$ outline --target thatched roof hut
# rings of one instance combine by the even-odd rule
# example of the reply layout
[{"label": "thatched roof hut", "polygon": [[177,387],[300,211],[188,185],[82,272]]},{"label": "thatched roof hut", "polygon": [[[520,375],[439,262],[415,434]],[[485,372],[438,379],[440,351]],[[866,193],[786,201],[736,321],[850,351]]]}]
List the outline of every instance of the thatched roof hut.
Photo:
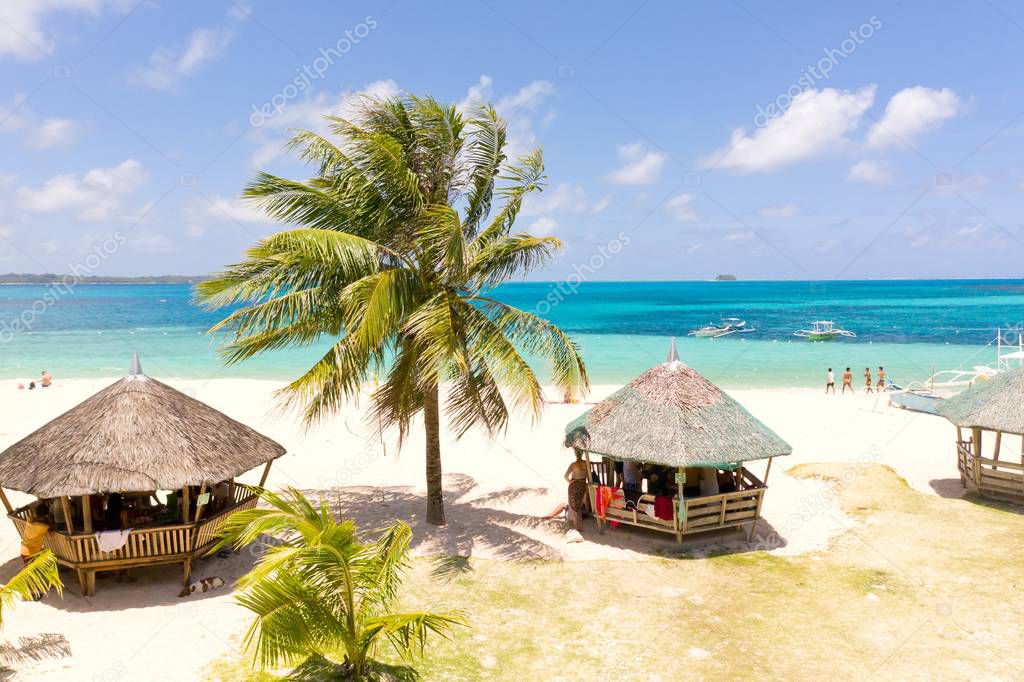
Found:
[{"label": "thatched roof hut", "polygon": [[673,341],[667,362],[657,365],[567,425],[565,446],[621,460],[634,460],[674,467],[691,467],[724,465],[791,454],[792,449],[788,444],[728,395],[692,368],[679,361]]},{"label": "thatched roof hut", "polygon": [[58,417],[0,453],[0,486],[47,498],[145,490],[174,490],[189,486],[209,485],[234,477],[285,454],[285,447],[213,408],[142,373],[137,356],[128,375]]},{"label": "thatched roof hut", "polygon": [[1015,369],[998,374],[987,381],[980,381],[966,390],[940,403],[937,411],[955,425],[962,428],[978,428],[991,431],[1014,434],[1024,434],[1024,369]]}]

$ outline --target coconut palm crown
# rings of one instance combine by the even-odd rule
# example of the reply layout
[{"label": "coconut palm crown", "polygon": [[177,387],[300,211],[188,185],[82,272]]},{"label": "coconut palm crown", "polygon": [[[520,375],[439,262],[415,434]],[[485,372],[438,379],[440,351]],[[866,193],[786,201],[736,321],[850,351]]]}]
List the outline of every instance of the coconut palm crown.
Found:
[{"label": "coconut palm crown", "polygon": [[559,239],[512,232],[525,196],[543,189],[544,169],[540,149],[512,162],[506,162],[506,125],[490,105],[466,115],[433,98],[364,99],[352,120],[328,116],[333,140],[312,131],[296,132],[288,146],[316,168],[316,176],[302,183],[259,172],[243,194],[276,220],[300,226],[268,237],[247,252],[247,258],[197,287],[200,301],[211,307],[242,305],[212,329],[231,335],[223,354],[232,363],[272,349],[312,344],[328,337],[334,344],[313,366],[279,393],[286,406],[302,409],[307,423],[317,422],[359,395],[361,385],[379,375],[384,380],[373,393],[368,418],[382,430],[397,426],[400,440],[407,436],[414,416],[423,411],[426,439],[427,521],[444,525],[440,448],[440,385],[446,385],[443,407],[450,425],[459,437],[476,424],[493,433],[505,427],[511,406],[539,416],[543,403],[543,389],[523,354],[549,362],[553,381],[563,392],[581,394],[589,388],[585,368],[576,346],[560,329],[545,320],[491,298],[490,289],[545,264],[561,246]]}]

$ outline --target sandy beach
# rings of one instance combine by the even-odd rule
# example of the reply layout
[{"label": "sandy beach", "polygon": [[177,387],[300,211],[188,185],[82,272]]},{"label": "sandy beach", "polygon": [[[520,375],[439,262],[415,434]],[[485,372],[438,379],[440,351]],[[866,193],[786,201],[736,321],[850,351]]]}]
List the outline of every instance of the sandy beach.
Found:
[{"label": "sandy beach", "polygon": [[[538,425],[521,418],[510,423],[506,433],[492,440],[475,431],[456,441],[447,433],[442,441],[448,526],[438,529],[424,524],[422,436],[416,429],[400,454],[393,443],[372,438],[358,406],[353,406],[321,428],[306,433],[294,416],[276,414],[271,394],[280,382],[218,379],[210,381],[167,381],[173,386],[258,429],[285,445],[289,452],[275,464],[268,485],[276,488],[291,486],[327,496],[338,511],[370,529],[401,517],[413,527],[415,554],[515,560],[522,559],[642,561],[680,551],[670,537],[619,529],[599,536],[589,520],[584,529],[585,543],[566,543],[564,523],[541,518],[565,498],[562,475],[573,455],[561,446],[563,426],[587,406],[549,404]],[[828,483],[787,475],[796,464],[840,463],[842,481],[853,480],[875,463],[890,467],[916,491],[931,496],[959,496],[960,488],[952,451],[953,428],[940,418],[888,407],[886,398],[873,395],[835,396],[808,389],[772,389],[731,392],[741,403],[793,445],[794,453],[773,465],[762,521],[750,547],[738,533],[687,541],[684,550],[699,553],[733,548],[760,549],[786,557],[818,552],[859,523],[841,510]],[[62,633],[71,644],[73,658],[38,663],[30,669],[33,679],[66,679],[72,668],[77,679],[133,679],[160,669],[162,679],[195,679],[213,659],[236,656],[250,618],[247,611],[233,603],[229,588],[186,599],[177,599],[181,570],[176,566],[141,570],[134,584],[115,584],[111,578],[99,579],[97,596],[84,599],[70,574],[64,599],[49,595],[43,602],[21,604],[3,633],[7,639],[45,632]],[[52,389],[32,391],[4,390],[0,399],[0,447],[6,447],[113,380],[62,380]],[[217,575],[231,583],[249,568],[256,550],[224,559],[204,559],[194,570],[193,579]],[[19,567],[17,534],[12,524],[3,524],[0,539],[5,558],[3,579]],[[616,386],[596,386],[587,401],[610,395]],[[15,506],[29,498],[10,492]],[[754,463],[755,473],[763,474],[763,463]]]}]

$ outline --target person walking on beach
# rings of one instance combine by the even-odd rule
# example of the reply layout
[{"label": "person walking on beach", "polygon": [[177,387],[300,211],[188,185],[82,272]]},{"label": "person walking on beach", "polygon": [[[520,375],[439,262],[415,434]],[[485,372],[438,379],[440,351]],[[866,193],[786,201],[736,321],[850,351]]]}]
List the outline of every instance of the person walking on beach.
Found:
[{"label": "person walking on beach", "polygon": [[828,368],[826,389],[825,393],[828,394],[830,389],[833,394],[835,393],[834,380],[834,375],[832,367]]},{"label": "person walking on beach", "polygon": [[865,380],[866,393],[873,393],[872,380],[871,372],[870,368],[866,367],[864,372]]},{"label": "person walking on beach", "polygon": [[877,390],[879,392],[883,392],[885,388],[886,382],[886,375],[883,367],[879,365],[878,369]]},{"label": "person walking on beach", "polygon": [[845,394],[848,386],[853,393],[855,391],[852,387],[852,372],[850,367],[847,367],[844,372],[843,379],[842,394]]}]

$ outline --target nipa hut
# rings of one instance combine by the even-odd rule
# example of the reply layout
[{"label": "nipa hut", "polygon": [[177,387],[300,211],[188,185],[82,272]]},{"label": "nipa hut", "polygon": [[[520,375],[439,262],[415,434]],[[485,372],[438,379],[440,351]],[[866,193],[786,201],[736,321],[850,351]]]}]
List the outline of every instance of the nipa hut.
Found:
[{"label": "nipa hut", "polygon": [[[964,391],[940,403],[938,412],[956,426],[957,465],[962,483],[966,489],[975,491],[982,495],[1024,505],[1024,437],[1021,441],[1020,455],[1016,462],[1000,458],[1004,445],[1004,434],[1024,435],[1024,369],[1013,369],[999,374],[984,382],[978,382]],[[987,457],[983,442],[986,432],[989,436],[991,451]]]},{"label": "nipa hut", "polygon": [[[600,530],[611,521],[673,533],[681,543],[684,535],[726,528],[748,526],[748,540],[760,515],[772,458],[791,454],[791,447],[732,398],[692,368],[679,361],[673,339],[667,361],[651,369],[567,425],[565,445],[573,448],[589,469],[587,498]],[[768,460],[760,480],[748,467],[749,461]]]},{"label": "nipa hut", "polygon": [[[184,568],[184,583],[188,583],[192,562],[212,547],[221,524],[233,512],[256,506],[255,489],[235,481],[236,477],[258,466],[264,466],[259,486],[265,483],[272,461],[286,452],[281,445],[207,405],[143,374],[136,354],[128,375],[66,412],[0,453],[0,499],[22,536],[43,500],[49,508],[45,546],[53,550],[59,563],[75,570],[84,595],[95,593],[95,572],[180,562]],[[37,501],[14,510],[3,487],[36,496]]]}]

